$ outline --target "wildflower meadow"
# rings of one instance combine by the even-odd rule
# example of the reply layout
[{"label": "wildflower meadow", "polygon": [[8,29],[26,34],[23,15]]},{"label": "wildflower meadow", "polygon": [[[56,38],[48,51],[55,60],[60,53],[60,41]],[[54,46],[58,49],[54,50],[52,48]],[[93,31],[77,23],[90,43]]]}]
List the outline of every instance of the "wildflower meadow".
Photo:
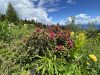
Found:
[{"label": "wildflower meadow", "polygon": [[[69,21],[64,25],[59,24],[59,23],[55,24],[51,23],[53,24],[48,23],[48,24],[40,22],[41,19],[48,18],[43,15],[48,15],[44,12],[40,14],[41,18],[38,19],[36,16],[38,16],[39,15],[35,15],[35,20],[36,19],[39,20],[39,21],[23,19],[19,19],[21,18],[17,15],[17,13],[11,3],[9,2],[6,14],[0,14],[0,75],[100,75],[100,30],[97,30],[95,24],[97,23],[93,21],[87,24],[87,28],[85,29],[81,27],[83,25],[75,23],[77,22],[74,16],[71,16]],[[35,10],[29,11],[30,14],[32,11],[37,12],[39,13],[35,13],[33,14],[37,14],[41,13],[37,11],[36,7],[34,5],[31,7],[26,5],[28,0],[20,0],[20,2],[22,1],[26,1],[26,2],[17,6],[18,8],[24,4],[25,4],[25,8],[27,6],[28,9],[32,9],[34,7]],[[23,12],[25,19],[27,16],[28,10],[24,8],[27,12]],[[41,12],[46,9],[41,8],[38,7],[38,11],[39,10],[41,9]],[[29,0],[28,5],[32,4],[30,0]],[[87,15],[85,15],[79,14],[83,17]],[[85,20],[89,20],[87,18],[90,16],[84,18],[87,19]],[[5,0],[1,0],[0,5],[2,1],[6,1]],[[70,1],[72,1],[73,0],[69,0],[69,2],[71,5]],[[15,6],[17,2],[18,1],[15,1]],[[32,0],[33,1],[39,1],[37,0]],[[32,13],[31,15],[30,17],[32,18]],[[75,17],[79,17],[79,15]],[[39,3],[43,4],[42,2]],[[75,2],[72,3],[75,4]],[[63,10],[65,8],[64,6]],[[99,19],[98,17],[97,21]],[[59,1],[61,0],[56,0]],[[1,11],[1,6],[0,9]],[[51,1],[53,0],[49,0]]]}]

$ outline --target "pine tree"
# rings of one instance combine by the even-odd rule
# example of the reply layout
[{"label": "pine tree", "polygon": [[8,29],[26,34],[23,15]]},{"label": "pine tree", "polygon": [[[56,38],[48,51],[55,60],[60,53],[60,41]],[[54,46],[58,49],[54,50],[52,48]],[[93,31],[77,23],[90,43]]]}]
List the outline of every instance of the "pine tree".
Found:
[{"label": "pine tree", "polygon": [[5,14],[1,14],[0,12],[0,21],[4,21],[6,17]]},{"label": "pine tree", "polygon": [[17,23],[19,20],[18,16],[14,8],[10,2],[9,1],[8,7],[6,13],[7,22],[8,21],[11,23]]}]

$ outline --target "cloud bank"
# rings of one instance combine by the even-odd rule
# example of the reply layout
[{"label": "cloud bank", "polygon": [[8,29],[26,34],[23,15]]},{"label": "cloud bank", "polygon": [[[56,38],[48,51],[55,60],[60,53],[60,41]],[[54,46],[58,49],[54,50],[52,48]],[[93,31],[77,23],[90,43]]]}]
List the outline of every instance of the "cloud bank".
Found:
[{"label": "cloud bank", "polygon": [[[46,10],[44,7],[42,7],[45,2],[43,1],[45,0],[0,0],[0,13],[6,13],[7,6],[10,1],[18,13],[18,15],[19,15],[21,19],[26,19],[30,20],[34,19],[36,21],[46,23],[51,23],[52,21],[52,17],[49,18]],[[39,1],[38,6],[35,5],[35,1],[36,2]]]},{"label": "cloud bank", "polygon": [[[58,5],[61,0],[0,0],[0,13],[4,13],[2,14],[6,13],[7,6],[9,2],[11,2],[16,10],[21,19],[33,20],[34,19],[36,21],[41,22],[46,24],[50,24],[54,23],[52,21],[52,17],[48,17],[48,12],[54,12],[60,10],[64,8],[66,8],[66,6],[62,7],[58,7]],[[96,18],[90,18],[92,17],[87,14],[81,13],[77,15],[75,15],[76,21],[76,23],[81,24],[86,24],[91,21],[95,21],[100,24],[100,16],[94,17]],[[66,0],[67,2],[67,3],[71,4],[75,4],[75,0]],[[65,24],[66,20],[64,19],[62,19],[58,22],[60,22],[60,24]],[[70,21],[71,20],[69,16],[67,19],[67,21]]]},{"label": "cloud bank", "polygon": [[61,0],[0,0],[0,13],[1,13],[5,14],[6,12],[7,6],[10,1],[14,7],[15,8],[17,12],[19,17],[22,19],[33,20],[34,19],[36,21],[41,22],[47,24],[51,24],[52,22],[52,17],[48,17],[48,12],[54,12],[62,9],[66,7],[58,7],[58,5]]},{"label": "cloud bank", "polygon": [[[81,13],[75,16],[75,20],[76,24],[88,24],[90,22],[96,22],[96,24],[100,24],[100,16],[95,17],[93,18],[87,14]],[[69,17],[68,16],[67,21],[71,21],[71,17]]]}]

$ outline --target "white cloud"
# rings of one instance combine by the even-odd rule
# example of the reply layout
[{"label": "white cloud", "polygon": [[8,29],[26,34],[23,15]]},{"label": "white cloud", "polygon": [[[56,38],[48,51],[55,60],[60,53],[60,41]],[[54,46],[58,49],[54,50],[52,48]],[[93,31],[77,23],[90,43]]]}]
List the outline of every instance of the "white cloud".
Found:
[{"label": "white cloud", "polygon": [[62,1],[60,0],[38,0],[37,8],[38,7],[44,7],[45,8],[47,12],[54,12],[64,8],[66,7],[59,7],[58,5],[59,3],[58,2]]},{"label": "white cloud", "polygon": [[[13,5],[17,11],[19,16],[20,16],[21,19],[29,19],[29,20],[33,19],[40,22],[47,23],[51,23],[52,22],[52,18],[50,17],[49,19],[48,14],[48,12],[52,12],[57,11],[66,7],[60,7],[56,6],[59,5],[56,3],[62,0],[0,0],[0,13],[6,13],[7,6],[9,2],[10,1]],[[50,7],[51,6],[53,7]]]},{"label": "white cloud", "polygon": [[46,6],[49,7],[49,5],[53,5],[53,6],[57,4],[54,2],[59,2],[61,0],[39,0],[38,7],[41,7],[45,5],[45,4],[49,4]]},{"label": "white cloud", "polygon": [[72,21],[71,17],[68,17],[67,20],[68,23],[71,23]]},{"label": "white cloud", "polygon": [[52,8],[47,10],[49,12],[53,12],[58,10],[56,9]]},{"label": "white cloud", "polygon": [[79,18],[86,18],[87,19],[91,17],[86,14],[79,14],[74,17]]},{"label": "white cloud", "polygon": [[47,9],[47,12],[52,12],[60,10],[66,8],[68,6],[63,6],[65,7],[55,8],[51,8]]},{"label": "white cloud", "polygon": [[67,3],[71,4],[75,4],[75,1],[71,0],[67,0]]},{"label": "white cloud", "polygon": [[81,13],[75,16],[76,20],[75,22],[78,23],[83,24],[87,24],[91,19],[91,17],[86,14],[83,14]]},{"label": "white cloud", "polygon": [[94,18],[92,18],[86,14],[80,14],[75,16],[76,18],[76,23],[84,24],[88,24],[90,22],[96,22],[97,24],[100,23],[100,16],[98,16]]},{"label": "white cloud", "polygon": [[49,19],[48,16],[48,15],[45,9],[46,8],[40,7],[35,7],[35,4],[31,1],[39,1],[37,0],[0,0],[0,13],[6,13],[7,6],[9,2],[10,1],[13,5],[17,11],[19,16],[21,17],[19,18],[25,19],[29,19],[29,20],[33,19],[40,22],[47,23],[51,23],[52,22],[50,17]]},{"label": "white cloud", "polygon": [[[75,23],[78,24],[88,24],[90,22],[95,22],[96,24],[100,24],[100,16],[94,17],[96,18],[91,18],[91,16],[89,16],[86,14],[79,14],[75,16]],[[71,17],[68,17],[67,20],[67,22],[71,22],[72,21]]]},{"label": "white cloud", "polygon": [[90,20],[98,23],[96,24],[100,24],[100,16],[98,16],[93,19]]},{"label": "white cloud", "polygon": [[66,20],[62,19],[59,21],[60,26],[61,25],[65,25]]}]

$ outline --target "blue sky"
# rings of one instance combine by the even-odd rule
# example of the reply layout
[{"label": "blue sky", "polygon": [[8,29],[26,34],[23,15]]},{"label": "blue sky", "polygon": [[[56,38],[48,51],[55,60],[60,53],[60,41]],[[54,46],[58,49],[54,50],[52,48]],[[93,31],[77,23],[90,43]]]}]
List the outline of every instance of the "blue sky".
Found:
[{"label": "blue sky", "polygon": [[64,23],[71,20],[70,16],[75,16],[76,18],[76,23],[80,23],[84,24],[89,22],[92,21],[97,21],[95,22],[100,23],[100,0],[0,0],[0,13],[4,13],[5,15],[7,7],[7,6],[9,2],[11,2],[16,10],[18,14],[21,19],[26,19],[30,20],[35,19],[33,20],[49,24],[54,23],[66,24]]},{"label": "blue sky", "polygon": [[66,20],[67,17],[71,16],[75,16],[79,14],[86,14],[90,16],[91,18],[95,18],[96,16],[100,16],[100,0],[72,0],[76,3],[67,3],[66,0],[61,0],[62,2],[57,3],[59,4],[59,8],[62,7],[66,7],[64,8],[54,12],[49,13],[49,16],[53,16],[53,20],[54,22],[58,22],[62,19]]}]

